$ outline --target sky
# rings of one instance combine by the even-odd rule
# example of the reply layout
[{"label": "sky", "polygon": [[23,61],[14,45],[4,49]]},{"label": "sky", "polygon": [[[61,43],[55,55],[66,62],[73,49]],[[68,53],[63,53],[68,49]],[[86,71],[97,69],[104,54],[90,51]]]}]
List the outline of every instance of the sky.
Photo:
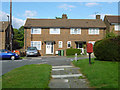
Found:
[{"label": "sky", "polygon": [[[55,17],[61,17],[63,13],[64,14],[67,14],[69,20],[70,19],[95,19],[95,15],[98,14],[100,14],[102,19],[104,18],[104,15],[118,15],[118,2],[13,2],[12,5],[13,24],[13,27],[18,29],[20,26],[24,25],[25,22],[27,18],[38,18],[51,19],[55,19]],[[7,15],[9,15],[10,11],[10,3],[8,2],[2,2],[2,9],[0,9],[0,17],[2,21],[6,21],[8,20]]]}]

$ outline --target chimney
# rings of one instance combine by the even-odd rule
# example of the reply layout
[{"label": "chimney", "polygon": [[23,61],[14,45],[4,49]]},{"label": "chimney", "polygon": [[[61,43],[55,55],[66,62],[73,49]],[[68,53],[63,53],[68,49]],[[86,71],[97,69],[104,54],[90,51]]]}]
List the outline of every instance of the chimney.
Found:
[{"label": "chimney", "polygon": [[100,15],[96,15],[96,19],[100,19]]},{"label": "chimney", "polygon": [[62,17],[62,19],[67,19],[67,15],[65,14],[63,14]]}]

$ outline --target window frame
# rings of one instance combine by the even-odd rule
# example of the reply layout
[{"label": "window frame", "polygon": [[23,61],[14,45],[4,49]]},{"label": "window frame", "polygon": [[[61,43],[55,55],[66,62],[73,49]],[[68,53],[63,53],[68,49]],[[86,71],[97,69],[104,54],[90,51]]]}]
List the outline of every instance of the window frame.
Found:
[{"label": "window frame", "polygon": [[[67,48],[70,48],[71,46],[71,42],[72,41],[67,41]],[[70,47],[68,47],[69,42],[70,42]]]},{"label": "window frame", "polygon": [[[37,34],[41,34],[41,28],[31,28],[31,34]],[[36,33],[34,31],[35,29],[40,30],[39,33],[38,32]]]},{"label": "window frame", "polygon": [[114,27],[115,31],[120,31],[120,24],[115,24]]},{"label": "window frame", "polygon": [[[35,47],[38,49],[36,50],[41,50],[41,45],[42,47],[41,41],[31,41],[31,47]],[[37,45],[34,45],[34,43],[37,43]],[[38,42],[40,45],[38,48]],[[36,46],[37,46],[37,47],[36,47]]]},{"label": "window frame", "polygon": [[[49,33],[50,34],[60,34],[60,29],[61,28],[50,28]],[[54,33],[50,30],[55,30],[58,29],[59,31],[56,33]]]},{"label": "window frame", "polygon": [[[88,30],[88,34],[91,35],[99,35],[100,33],[100,32],[99,28],[89,28]],[[96,32],[97,30],[97,34]],[[95,30],[95,31],[94,32],[94,30]]]},{"label": "window frame", "polygon": [[[63,41],[59,41],[58,44],[58,48],[63,48]],[[61,42],[61,43],[60,44],[60,42]]]},{"label": "window frame", "polygon": [[[76,34],[81,34],[81,28],[70,28],[70,34]],[[75,30],[77,30],[77,33],[75,33]],[[80,30],[80,32],[78,33],[78,30]]]}]

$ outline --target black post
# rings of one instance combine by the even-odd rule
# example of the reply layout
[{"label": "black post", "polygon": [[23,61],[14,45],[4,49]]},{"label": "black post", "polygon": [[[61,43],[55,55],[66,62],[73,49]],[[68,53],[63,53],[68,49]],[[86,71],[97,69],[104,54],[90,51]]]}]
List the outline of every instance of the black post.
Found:
[{"label": "black post", "polygon": [[91,53],[89,53],[89,64],[91,64]]}]

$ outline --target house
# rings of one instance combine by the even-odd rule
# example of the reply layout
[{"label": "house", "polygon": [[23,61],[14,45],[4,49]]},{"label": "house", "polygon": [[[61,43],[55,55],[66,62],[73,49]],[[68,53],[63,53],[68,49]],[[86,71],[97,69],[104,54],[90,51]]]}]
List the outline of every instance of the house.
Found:
[{"label": "house", "polygon": [[116,35],[120,35],[120,16],[106,15],[104,19],[104,21],[106,25],[106,31],[108,32],[112,32],[116,34]]},{"label": "house", "polygon": [[[10,24],[6,21],[0,21],[0,43],[1,41],[0,45],[0,49],[6,49],[10,50],[10,34],[9,36],[10,30],[9,31]],[[14,33],[13,32],[13,27],[11,25],[12,35],[12,37]]]},{"label": "house", "polygon": [[64,55],[66,55],[66,49],[70,48],[71,47],[81,49],[83,53],[84,52],[83,49],[84,45],[89,42],[94,44],[95,42],[96,41],[101,39],[104,38],[105,34],[105,31],[106,27],[104,23],[100,17],[100,15],[96,15],[96,19],[68,19],[67,15],[65,14],[63,14],[61,20],[60,18],[56,19],[34,19],[28,18],[24,26],[24,37],[25,35],[24,42],[24,49],[25,49],[30,46],[36,46],[39,51],[41,55],[56,55],[58,50],[64,50]]}]

